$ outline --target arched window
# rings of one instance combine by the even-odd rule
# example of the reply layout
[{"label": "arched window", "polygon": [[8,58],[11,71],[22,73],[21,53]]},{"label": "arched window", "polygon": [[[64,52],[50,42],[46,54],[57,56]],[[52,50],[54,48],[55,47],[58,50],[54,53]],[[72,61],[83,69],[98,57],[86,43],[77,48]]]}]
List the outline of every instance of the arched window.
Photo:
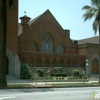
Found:
[{"label": "arched window", "polygon": [[55,58],[53,61],[52,59],[52,67],[57,67],[57,62]]},{"label": "arched window", "polygon": [[59,45],[57,49],[57,53],[64,53],[64,47],[61,45]]},{"label": "arched window", "polygon": [[63,67],[64,66],[64,62],[65,61],[61,60],[59,62],[59,67]]},{"label": "arched window", "polygon": [[46,52],[53,52],[53,48],[54,42],[52,36],[49,34],[47,33],[43,35],[42,38],[42,46],[41,51]]},{"label": "arched window", "polygon": [[70,60],[67,60],[66,63],[66,67],[71,67],[71,63]]},{"label": "arched window", "polygon": [[9,7],[12,8],[13,8],[13,0],[9,0]]},{"label": "arched window", "polygon": [[72,63],[72,67],[77,67],[77,61],[75,59]]},{"label": "arched window", "polygon": [[34,60],[31,58],[29,58],[28,64],[30,67],[34,67]]},{"label": "arched window", "polygon": [[30,43],[29,46],[29,50],[32,51],[37,52],[37,47],[36,43],[32,42],[34,43]]},{"label": "arched window", "polygon": [[44,62],[44,67],[50,67],[50,63],[48,59],[47,58]]},{"label": "arched window", "polygon": [[79,61],[78,63],[78,67],[82,67],[83,65],[82,61]]},{"label": "arched window", "polygon": [[43,60],[40,59],[36,60],[36,67],[42,67],[42,61]]}]

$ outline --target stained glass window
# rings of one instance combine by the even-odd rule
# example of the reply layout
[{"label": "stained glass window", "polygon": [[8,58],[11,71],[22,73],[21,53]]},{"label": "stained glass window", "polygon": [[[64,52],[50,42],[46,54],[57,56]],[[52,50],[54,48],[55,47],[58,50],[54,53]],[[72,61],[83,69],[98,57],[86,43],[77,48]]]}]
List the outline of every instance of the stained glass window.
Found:
[{"label": "stained glass window", "polygon": [[47,33],[43,35],[42,38],[42,46],[41,51],[46,52],[53,52],[53,48],[54,42],[52,36],[49,34]]},{"label": "stained glass window", "polygon": [[57,49],[57,53],[64,53],[64,49],[62,45],[59,45]]},{"label": "stained glass window", "polygon": [[37,51],[37,45],[33,42],[34,43],[30,43],[29,46],[30,51],[38,52]]}]

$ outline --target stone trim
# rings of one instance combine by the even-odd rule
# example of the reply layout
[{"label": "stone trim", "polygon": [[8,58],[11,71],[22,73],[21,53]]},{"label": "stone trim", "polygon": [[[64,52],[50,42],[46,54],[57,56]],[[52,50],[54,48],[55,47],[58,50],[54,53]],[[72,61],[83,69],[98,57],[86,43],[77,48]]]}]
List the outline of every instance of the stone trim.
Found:
[{"label": "stone trim", "polygon": [[6,56],[7,56],[9,61],[8,70],[8,74],[10,75],[14,75],[14,64],[15,60],[14,62],[14,57],[11,51],[7,49],[6,52]]}]

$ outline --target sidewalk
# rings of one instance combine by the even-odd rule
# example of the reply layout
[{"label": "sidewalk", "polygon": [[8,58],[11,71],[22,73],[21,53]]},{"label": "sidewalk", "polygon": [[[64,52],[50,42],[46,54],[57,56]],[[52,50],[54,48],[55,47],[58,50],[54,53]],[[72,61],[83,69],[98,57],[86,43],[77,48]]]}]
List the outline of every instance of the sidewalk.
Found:
[{"label": "sidewalk", "polygon": [[[10,76],[7,76],[7,83],[10,84],[28,84],[38,87],[47,87],[47,85],[49,87],[53,85],[51,84],[55,84],[66,83],[85,83],[83,82],[48,82],[50,81],[46,82],[45,81],[43,82],[44,81],[40,82],[42,81],[38,82],[40,81],[36,82],[35,80],[28,80],[18,79],[14,77]],[[87,83],[97,83],[98,82],[98,78],[93,79],[95,78],[89,78],[90,81],[88,82],[84,82]],[[48,85],[48,84],[49,84],[50,85]]]}]

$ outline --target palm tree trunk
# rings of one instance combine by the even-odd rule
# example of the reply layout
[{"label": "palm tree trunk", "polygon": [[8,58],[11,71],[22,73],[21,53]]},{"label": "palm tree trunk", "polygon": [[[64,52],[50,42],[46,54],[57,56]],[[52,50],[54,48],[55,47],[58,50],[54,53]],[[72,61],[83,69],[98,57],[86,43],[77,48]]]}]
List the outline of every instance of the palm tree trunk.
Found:
[{"label": "palm tree trunk", "polygon": [[[100,61],[100,20],[99,22],[99,63]],[[99,84],[100,82],[100,63],[99,66],[98,70],[99,68]]]},{"label": "palm tree trunk", "polygon": [[0,87],[6,87],[7,86],[6,75],[6,37],[7,23],[7,14],[6,16],[7,12],[6,5],[6,0],[0,0]]}]

